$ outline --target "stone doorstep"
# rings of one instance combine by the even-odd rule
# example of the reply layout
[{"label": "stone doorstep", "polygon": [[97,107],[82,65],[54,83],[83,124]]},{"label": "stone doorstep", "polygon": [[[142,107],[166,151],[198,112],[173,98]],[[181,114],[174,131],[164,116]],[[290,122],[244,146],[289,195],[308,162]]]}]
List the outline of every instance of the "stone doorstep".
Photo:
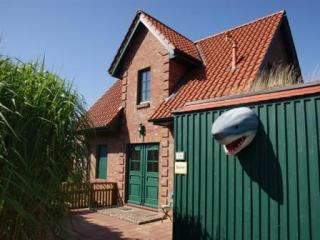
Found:
[{"label": "stone doorstep", "polygon": [[97,212],[103,214],[113,217],[139,225],[153,222],[163,220],[163,215],[161,215],[157,212],[145,210],[138,208],[136,208],[127,206],[125,207],[116,207],[112,208],[96,209]]}]

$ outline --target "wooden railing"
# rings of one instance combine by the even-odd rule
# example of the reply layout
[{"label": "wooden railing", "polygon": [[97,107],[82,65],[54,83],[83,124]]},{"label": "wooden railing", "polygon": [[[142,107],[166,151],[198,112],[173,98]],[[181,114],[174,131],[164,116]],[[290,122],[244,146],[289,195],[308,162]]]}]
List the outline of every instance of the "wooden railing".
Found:
[{"label": "wooden railing", "polygon": [[105,207],[112,206],[117,204],[117,187],[116,183],[108,182],[94,182],[92,183],[82,183],[78,184],[72,183],[63,183],[62,187],[62,191],[66,194],[66,199],[70,209],[80,208],[84,208],[91,207],[89,208]]}]

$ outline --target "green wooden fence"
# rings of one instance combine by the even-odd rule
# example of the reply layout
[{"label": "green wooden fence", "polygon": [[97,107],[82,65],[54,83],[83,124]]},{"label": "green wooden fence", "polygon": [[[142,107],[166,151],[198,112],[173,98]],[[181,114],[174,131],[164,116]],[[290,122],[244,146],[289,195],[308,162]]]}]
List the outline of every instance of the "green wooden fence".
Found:
[{"label": "green wooden fence", "polygon": [[174,119],[175,135],[175,151],[185,151],[188,168],[187,175],[175,175],[174,230],[174,239],[240,239],[244,240],[253,239],[320,239],[320,182],[319,178],[320,140],[320,94],[311,96],[293,97],[289,99],[253,104],[241,104],[250,107],[257,113],[260,120],[258,132],[254,141],[236,157],[227,156],[220,145],[211,136],[211,126],[215,119],[224,111],[236,106],[231,106],[204,111],[176,114]]}]

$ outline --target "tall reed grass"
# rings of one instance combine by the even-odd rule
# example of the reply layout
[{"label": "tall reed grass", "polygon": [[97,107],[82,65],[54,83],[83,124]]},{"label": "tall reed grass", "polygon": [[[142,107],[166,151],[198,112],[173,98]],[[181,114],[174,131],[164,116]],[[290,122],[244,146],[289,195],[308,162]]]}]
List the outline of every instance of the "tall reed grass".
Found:
[{"label": "tall reed grass", "polygon": [[42,239],[58,237],[56,229],[61,229],[65,215],[65,200],[61,192],[61,183],[71,176],[75,168],[78,176],[85,172],[86,137],[82,129],[86,129],[88,125],[85,116],[85,109],[83,105],[83,101],[70,85],[56,75],[45,70],[44,64],[15,62],[9,59],[0,59],[0,239]]},{"label": "tall reed grass", "polygon": [[259,74],[249,90],[250,92],[274,88],[287,86],[296,84],[303,83],[300,73],[294,66],[290,65],[282,66],[284,65],[279,65],[267,71],[263,71]]}]

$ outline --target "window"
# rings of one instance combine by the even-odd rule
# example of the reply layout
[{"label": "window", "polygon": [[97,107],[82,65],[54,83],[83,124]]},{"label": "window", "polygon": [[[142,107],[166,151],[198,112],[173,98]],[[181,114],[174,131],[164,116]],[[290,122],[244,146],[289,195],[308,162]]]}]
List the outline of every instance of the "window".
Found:
[{"label": "window", "polygon": [[96,167],[96,178],[102,179],[106,179],[107,177],[107,146],[105,145],[102,145],[98,146],[97,162]]},{"label": "window", "polygon": [[135,171],[140,171],[140,151],[138,150],[133,150],[131,154],[132,155],[131,157],[130,170]]},{"label": "window", "polygon": [[150,99],[150,68],[145,69],[141,70],[138,73],[138,104],[145,102],[148,102]]},{"label": "window", "polygon": [[147,156],[147,171],[150,172],[158,172],[158,157],[159,155],[158,150],[149,150]]}]

